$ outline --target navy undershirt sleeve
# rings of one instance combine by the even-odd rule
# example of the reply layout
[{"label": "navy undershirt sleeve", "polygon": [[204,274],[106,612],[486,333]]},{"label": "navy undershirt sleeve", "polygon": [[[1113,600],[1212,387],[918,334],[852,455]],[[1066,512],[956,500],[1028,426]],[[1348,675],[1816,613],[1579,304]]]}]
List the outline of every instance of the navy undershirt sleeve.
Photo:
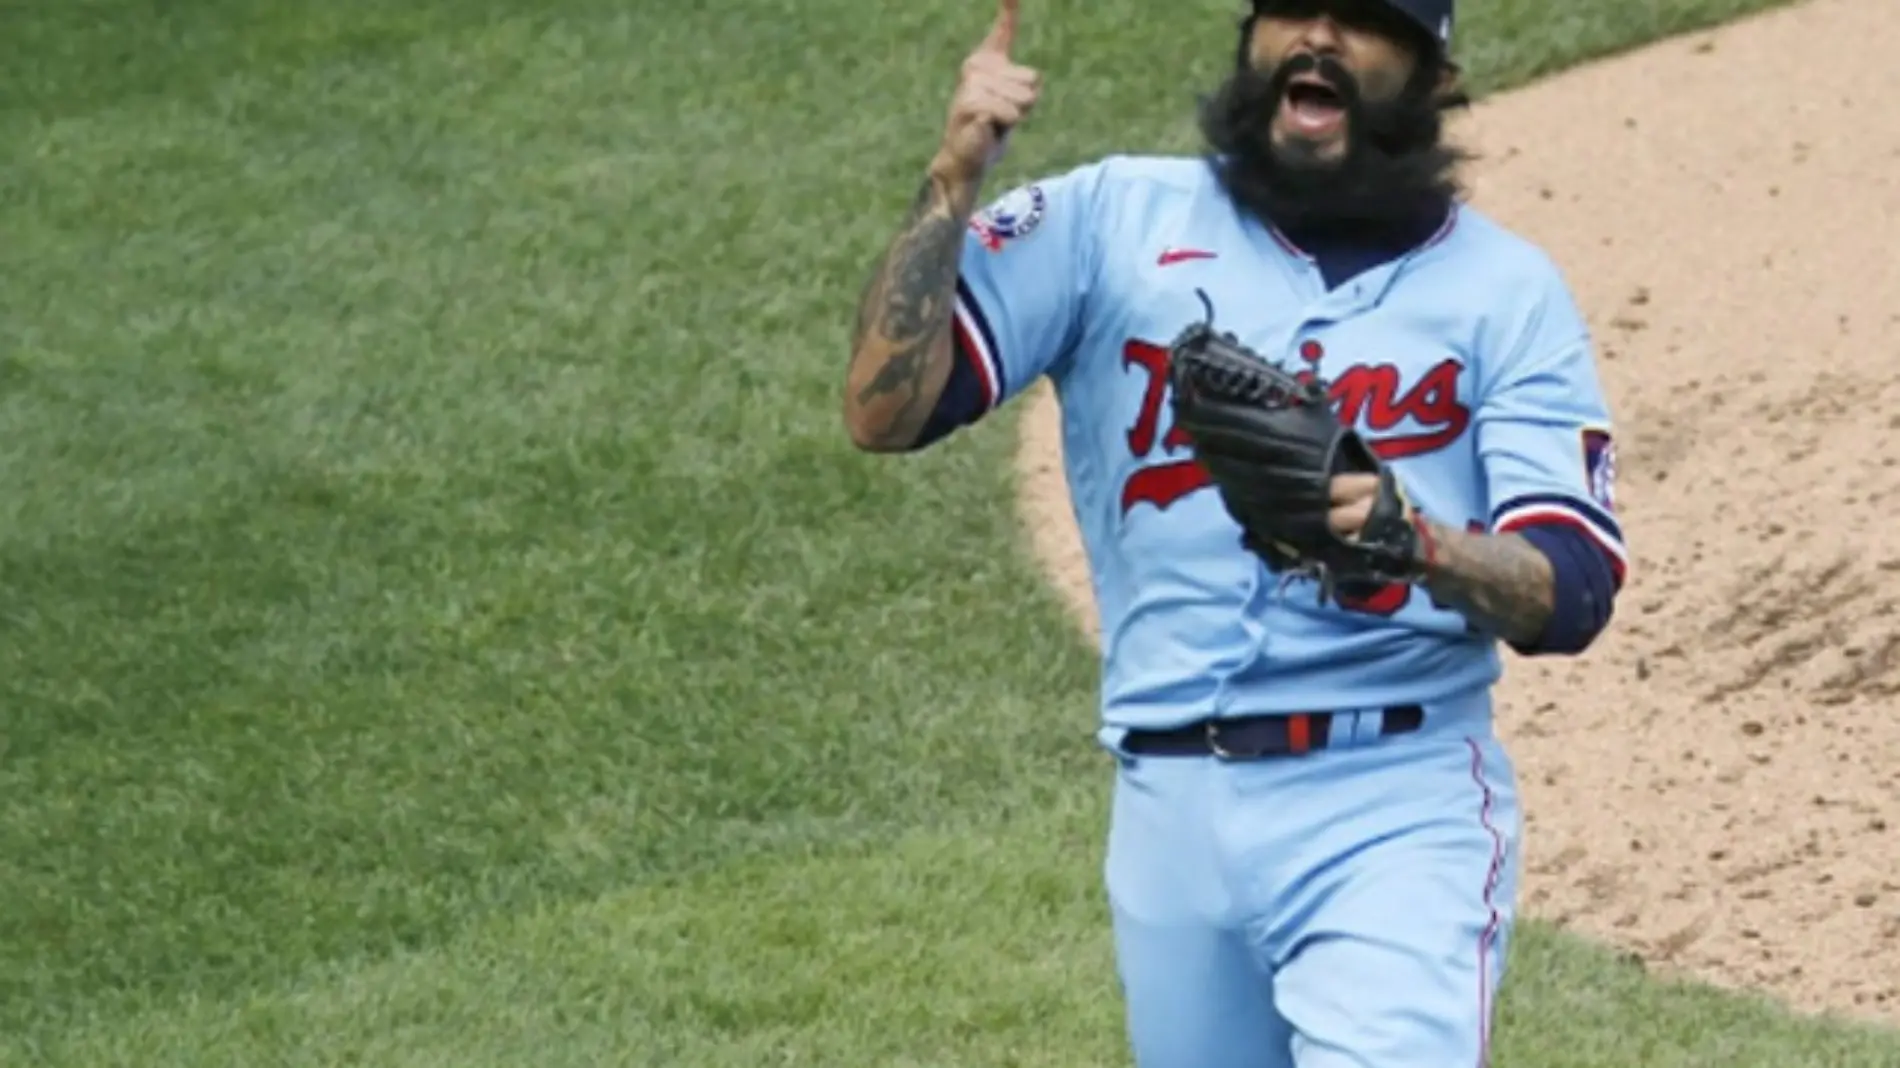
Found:
[{"label": "navy undershirt sleeve", "polygon": [[1511,646],[1522,655],[1561,655],[1581,653],[1605,630],[1612,616],[1617,588],[1613,563],[1607,552],[1582,531],[1553,524],[1523,527],[1515,531],[1550,560],[1554,578],[1554,609],[1543,633],[1533,643]]},{"label": "navy undershirt sleeve", "polygon": [[959,347],[952,355],[952,368],[943,392],[912,448],[919,449],[939,441],[958,429],[973,423],[983,414],[984,396],[981,379],[967,355]]}]

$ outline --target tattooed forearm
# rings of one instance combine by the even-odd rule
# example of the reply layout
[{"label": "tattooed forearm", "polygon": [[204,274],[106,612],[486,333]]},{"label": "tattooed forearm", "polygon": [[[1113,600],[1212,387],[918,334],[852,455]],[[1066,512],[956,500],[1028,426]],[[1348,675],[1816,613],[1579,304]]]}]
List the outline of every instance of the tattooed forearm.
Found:
[{"label": "tattooed forearm", "polygon": [[1432,549],[1423,584],[1437,603],[1461,612],[1477,626],[1510,642],[1529,643],[1541,635],[1553,611],[1554,579],[1549,559],[1518,534],[1488,535],[1428,524]]},{"label": "tattooed forearm", "polygon": [[949,375],[951,317],[962,237],[973,200],[973,191],[958,189],[933,176],[925,181],[906,218],[872,272],[860,296],[853,336],[853,357],[849,375],[847,414],[859,438],[869,444],[898,446],[915,439],[941,394]]}]

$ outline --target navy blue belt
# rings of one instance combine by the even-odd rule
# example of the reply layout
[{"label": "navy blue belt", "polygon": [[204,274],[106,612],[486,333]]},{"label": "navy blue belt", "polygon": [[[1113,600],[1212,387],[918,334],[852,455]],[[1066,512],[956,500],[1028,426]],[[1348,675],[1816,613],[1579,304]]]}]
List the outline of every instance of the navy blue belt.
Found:
[{"label": "navy blue belt", "polygon": [[[1129,730],[1121,744],[1130,754],[1160,756],[1211,756],[1234,760],[1250,760],[1278,756],[1297,756],[1327,745],[1336,716],[1351,713],[1311,712],[1196,721],[1180,727],[1157,730]],[[1415,732],[1423,725],[1424,713],[1422,706],[1406,705],[1384,708],[1380,730],[1381,736]]]}]

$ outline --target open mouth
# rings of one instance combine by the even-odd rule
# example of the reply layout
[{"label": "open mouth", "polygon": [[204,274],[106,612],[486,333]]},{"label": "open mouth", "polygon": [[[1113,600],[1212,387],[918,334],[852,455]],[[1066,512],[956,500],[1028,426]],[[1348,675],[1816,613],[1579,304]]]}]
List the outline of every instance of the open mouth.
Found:
[{"label": "open mouth", "polygon": [[1301,77],[1289,84],[1285,96],[1285,110],[1292,125],[1301,132],[1311,135],[1329,133],[1342,123],[1346,113],[1345,100],[1332,86],[1316,78]]}]

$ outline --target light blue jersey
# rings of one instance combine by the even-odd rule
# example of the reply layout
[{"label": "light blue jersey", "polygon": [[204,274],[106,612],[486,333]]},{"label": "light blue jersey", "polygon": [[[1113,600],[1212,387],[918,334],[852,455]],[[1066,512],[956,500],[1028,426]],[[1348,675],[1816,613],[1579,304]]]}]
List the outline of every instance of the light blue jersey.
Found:
[{"label": "light blue jersey", "polygon": [[1102,715],[1105,729],[1172,726],[1210,716],[1368,708],[1436,700],[1486,689],[1502,672],[1497,643],[1414,587],[1397,586],[1352,607],[1320,606],[1313,583],[1274,575],[1240,545],[1240,533],[1168,416],[1165,347],[1185,326],[1206,314],[1197,289],[1211,297],[1216,326],[1269,357],[1329,379],[1338,411],[1392,464],[1418,510],[1442,524],[1492,532],[1556,523],[1588,534],[1622,568],[1627,557],[1614,508],[1612,430],[1585,323],[1558,269],[1540,249],[1468,205],[1454,208],[1440,232],[1411,252],[1330,289],[1313,258],[1235,207],[1202,159],[1123,156],[1092,163],[1005,193],[973,220],[962,253],[954,332],[987,412],[1047,375],[1060,397],[1067,480],[1091,572],[1103,639]]}]

